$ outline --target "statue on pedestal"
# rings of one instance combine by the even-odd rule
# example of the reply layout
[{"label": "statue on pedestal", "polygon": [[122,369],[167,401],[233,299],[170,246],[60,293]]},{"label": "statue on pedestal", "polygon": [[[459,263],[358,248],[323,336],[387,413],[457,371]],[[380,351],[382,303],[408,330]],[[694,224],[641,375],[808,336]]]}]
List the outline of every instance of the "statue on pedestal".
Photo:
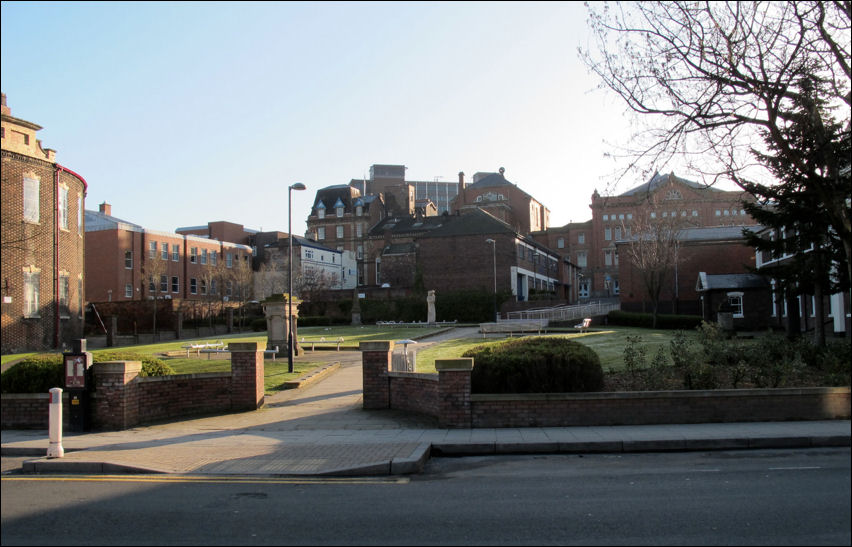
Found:
[{"label": "statue on pedestal", "polygon": [[435,290],[429,290],[427,297],[427,323],[436,323],[435,304]]}]

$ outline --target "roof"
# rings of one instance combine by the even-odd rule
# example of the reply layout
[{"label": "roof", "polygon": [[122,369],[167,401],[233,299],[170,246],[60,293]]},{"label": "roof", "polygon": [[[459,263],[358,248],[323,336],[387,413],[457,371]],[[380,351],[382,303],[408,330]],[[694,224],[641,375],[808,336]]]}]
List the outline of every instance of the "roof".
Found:
[{"label": "roof", "polygon": [[747,273],[745,274],[709,274],[700,271],[696,286],[696,291],[703,292],[713,290],[741,289],[762,288],[767,287],[768,283],[764,277],[756,274]]},{"label": "roof", "polygon": [[118,229],[130,231],[141,232],[145,230],[142,226],[93,210],[85,210],[85,231],[88,232],[108,230]]},{"label": "roof", "polygon": [[322,203],[322,208],[331,209],[343,205],[346,212],[352,212],[354,201],[359,198],[364,199],[359,190],[348,185],[334,185],[319,189],[316,193],[312,214],[316,214],[316,210]]},{"label": "roof", "polygon": [[478,188],[504,186],[514,186],[514,184],[509,181],[500,173],[492,173],[487,176],[465,187],[468,188]]},{"label": "roof", "polygon": [[722,192],[722,190],[700,183],[695,182],[679,177],[675,176],[673,172],[668,174],[660,174],[656,171],[654,176],[647,182],[623,193],[620,197],[630,196],[642,194],[648,194],[669,182],[670,180],[698,190],[707,190],[717,192]]},{"label": "roof", "polygon": [[452,216],[451,215],[435,217],[432,218],[448,218],[453,220],[444,223],[424,236],[425,237],[439,237],[494,234],[498,233],[513,234],[518,234],[510,225],[495,217],[486,211],[478,208],[474,208],[467,211],[463,214]]}]

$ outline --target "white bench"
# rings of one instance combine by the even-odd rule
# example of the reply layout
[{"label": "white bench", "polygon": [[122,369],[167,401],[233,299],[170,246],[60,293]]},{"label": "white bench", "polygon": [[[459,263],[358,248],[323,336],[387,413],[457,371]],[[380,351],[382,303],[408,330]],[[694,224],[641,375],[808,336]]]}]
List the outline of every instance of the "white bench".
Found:
[{"label": "white bench", "polygon": [[186,345],[180,346],[186,350],[186,356],[188,359],[190,351],[196,351],[196,355],[199,356],[202,351],[211,350],[218,350],[223,349],[224,343],[220,340],[214,343],[213,342],[197,343]]},{"label": "white bench", "polygon": [[273,348],[264,350],[264,358],[266,358],[267,354],[271,354],[272,358],[274,362],[279,351],[279,346],[274,346]]},{"label": "white bench", "polygon": [[345,339],[342,337],[337,338],[336,342],[331,342],[327,341],[325,337],[322,337],[318,340],[307,340],[303,337],[299,342],[301,344],[311,344],[311,351],[315,351],[316,344],[325,343],[336,343],[337,351],[340,351],[341,346]]},{"label": "white bench", "polygon": [[592,320],[591,318],[584,318],[582,323],[575,325],[574,326],[575,329],[579,329],[581,333],[582,332],[587,332],[591,324]]}]

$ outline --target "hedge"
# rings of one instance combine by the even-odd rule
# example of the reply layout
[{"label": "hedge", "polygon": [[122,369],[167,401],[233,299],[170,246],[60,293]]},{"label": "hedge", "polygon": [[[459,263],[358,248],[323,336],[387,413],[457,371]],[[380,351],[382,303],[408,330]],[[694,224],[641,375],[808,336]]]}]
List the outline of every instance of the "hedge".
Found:
[{"label": "hedge", "polygon": [[[619,310],[614,310],[609,312],[607,318],[608,324],[646,328],[653,328],[653,315],[649,313],[627,312]],[[696,328],[702,323],[702,316],[688,315],[657,314],[657,329],[691,330]]]}]

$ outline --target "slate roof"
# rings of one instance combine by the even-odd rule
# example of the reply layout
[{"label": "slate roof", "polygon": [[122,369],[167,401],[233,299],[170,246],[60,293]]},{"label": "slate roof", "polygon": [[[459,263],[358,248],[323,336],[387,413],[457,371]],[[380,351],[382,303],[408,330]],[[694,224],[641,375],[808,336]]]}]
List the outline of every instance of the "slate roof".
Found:
[{"label": "slate roof", "polygon": [[668,182],[672,179],[677,182],[698,190],[706,190],[716,192],[722,192],[722,190],[675,176],[674,173],[662,174],[655,172],[654,176],[647,182],[623,193],[619,197],[631,196],[651,193]]},{"label": "slate roof", "polygon": [[708,274],[704,272],[699,272],[699,276],[696,287],[697,292],[703,292],[711,290],[746,289],[767,287],[768,283],[764,277],[756,274],[747,273],[745,274]]},{"label": "slate roof", "polygon": [[357,189],[345,184],[330,186],[317,190],[311,214],[316,215],[316,211],[320,203],[328,210],[336,208],[339,204],[343,204],[345,212],[352,213],[354,208],[353,203],[359,198],[363,201],[366,210],[369,203],[365,200],[365,196],[361,196]]},{"label": "slate roof", "polygon": [[487,187],[508,186],[514,186],[514,184],[505,179],[504,175],[497,173],[492,173],[487,176],[470,185],[465,187],[474,189]]}]

